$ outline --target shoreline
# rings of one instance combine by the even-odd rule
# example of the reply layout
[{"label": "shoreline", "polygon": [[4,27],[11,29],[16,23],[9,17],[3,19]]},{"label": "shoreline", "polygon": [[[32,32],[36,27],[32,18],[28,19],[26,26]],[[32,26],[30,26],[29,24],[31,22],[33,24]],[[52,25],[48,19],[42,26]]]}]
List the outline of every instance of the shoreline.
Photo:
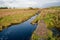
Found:
[{"label": "shoreline", "polygon": [[[22,23],[26,21],[32,17],[32,16],[36,15],[36,14],[38,10],[23,10],[25,9],[21,10],[22,9],[19,10],[15,9],[17,10],[11,9],[10,10],[8,9],[6,10],[2,10],[0,14],[1,14],[0,19],[0,31],[2,31],[4,29],[9,27],[10,26]],[[12,12],[12,10],[13,10],[13,11]]]},{"label": "shoreline", "polygon": [[[11,24],[6,26],[8,28],[13,25],[17,25],[22,23],[28,20],[32,17],[36,15],[36,13],[32,15],[28,18],[23,21],[15,23],[11,23]],[[2,30],[0,30],[0,32],[4,30],[5,29],[7,28],[4,28],[5,26],[2,26]]]}]

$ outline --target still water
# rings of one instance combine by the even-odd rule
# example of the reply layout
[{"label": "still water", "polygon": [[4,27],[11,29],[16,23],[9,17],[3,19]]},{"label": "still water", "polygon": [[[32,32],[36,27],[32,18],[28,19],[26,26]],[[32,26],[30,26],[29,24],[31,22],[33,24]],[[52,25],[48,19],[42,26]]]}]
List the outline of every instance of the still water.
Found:
[{"label": "still water", "polygon": [[36,15],[32,17],[28,20],[20,24],[10,26],[9,28],[5,29],[1,32],[0,33],[0,40],[30,40],[32,34],[36,28],[37,24],[33,25],[32,26],[31,21],[32,21],[38,16]]}]

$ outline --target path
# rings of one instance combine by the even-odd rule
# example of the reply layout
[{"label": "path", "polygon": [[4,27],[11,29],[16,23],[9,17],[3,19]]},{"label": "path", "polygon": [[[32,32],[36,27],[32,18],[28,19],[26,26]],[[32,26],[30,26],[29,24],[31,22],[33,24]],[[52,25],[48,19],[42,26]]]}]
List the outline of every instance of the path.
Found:
[{"label": "path", "polygon": [[38,25],[36,30],[36,34],[39,36],[41,36],[41,39],[38,40],[45,40],[47,39],[43,38],[47,36],[47,30],[45,22],[42,20],[38,22]]}]

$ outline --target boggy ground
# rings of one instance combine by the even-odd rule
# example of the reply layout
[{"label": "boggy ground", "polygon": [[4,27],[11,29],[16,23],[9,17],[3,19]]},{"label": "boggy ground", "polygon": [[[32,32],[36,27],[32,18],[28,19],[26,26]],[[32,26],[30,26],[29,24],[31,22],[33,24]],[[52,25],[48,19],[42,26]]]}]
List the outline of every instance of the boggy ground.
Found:
[{"label": "boggy ground", "polygon": [[35,15],[38,9],[0,9],[0,31],[6,28],[7,28],[12,25],[24,22],[25,21],[34,15]]},{"label": "boggy ground", "polygon": [[[32,21],[32,24],[34,24],[37,23],[41,25],[39,22],[39,21],[43,20],[45,22],[42,24],[44,26],[44,23],[45,23],[46,27],[48,30],[47,30],[48,32],[47,32],[47,39],[46,40],[60,40],[60,7],[51,7],[51,8],[46,8],[41,10],[41,13],[36,17],[36,19]],[[33,33],[32,35],[32,40],[40,40],[41,37],[41,35],[40,35],[41,33],[40,32],[42,31],[43,34],[45,31],[44,32],[42,30],[44,30],[42,29],[42,26],[40,26],[38,27],[38,25],[35,31]],[[54,30],[54,27],[56,30]],[[38,33],[39,35],[36,34]],[[54,32],[52,30],[54,30]],[[36,31],[37,30],[37,32]],[[57,33],[57,32],[59,32]],[[39,28],[40,27],[40,28]],[[38,29],[37,28],[38,28]],[[44,29],[45,29],[45,28]],[[41,31],[40,31],[41,30]]]}]

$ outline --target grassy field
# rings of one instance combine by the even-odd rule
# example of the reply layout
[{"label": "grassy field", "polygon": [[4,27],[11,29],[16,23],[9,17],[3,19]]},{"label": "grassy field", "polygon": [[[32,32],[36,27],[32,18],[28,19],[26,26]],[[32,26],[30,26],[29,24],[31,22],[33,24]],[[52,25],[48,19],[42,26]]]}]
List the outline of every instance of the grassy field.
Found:
[{"label": "grassy field", "polygon": [[32,16],[36,14],[37,10],[38,9],[29,9],[31,10],[27,9],[0,9],[0,31],[4,29],[9,27],[11,25],[21,23],[32,17]]},{"label": "grassy field", "polygon": [[[40,14],[36,17],[36,19],[32,21],[32,24],[38,23],[39,20],[44,20],[48,28],[49,27],[53,27],[60,28],[60,27],[59,23],[60,25],[60,10],[56,8],[57,9],[52,9],[54,8],[50,9],[52,8],[48,9],[43,9]],[[54,25],[55,25],[55,26],[54,27]],[[59,25],[59,26],[58,26],[58,25]]]},{"label": "grassy field", "polygon": [[[52,30],[49,29],[56,28],[60,33],[60,7],[52,7],[50,8],[42,9],[41,12],[37,18],[36,16],[36,19],[32,21],[32,24],[38,23],[40,19],[41,20],[45,20],[43,21],[46,23],[48,30],[49,28],[48,32],[48,36],[47,40],[60,40],[60,34],[59,33],[54,35],[53,36],[54,32],[53,34]],[[39,37],[35,35],[37,34],[33,33],[32,38],[33,40],[37,40]],[[49,30],[50,30],[50,31],[49,32]]]}]

